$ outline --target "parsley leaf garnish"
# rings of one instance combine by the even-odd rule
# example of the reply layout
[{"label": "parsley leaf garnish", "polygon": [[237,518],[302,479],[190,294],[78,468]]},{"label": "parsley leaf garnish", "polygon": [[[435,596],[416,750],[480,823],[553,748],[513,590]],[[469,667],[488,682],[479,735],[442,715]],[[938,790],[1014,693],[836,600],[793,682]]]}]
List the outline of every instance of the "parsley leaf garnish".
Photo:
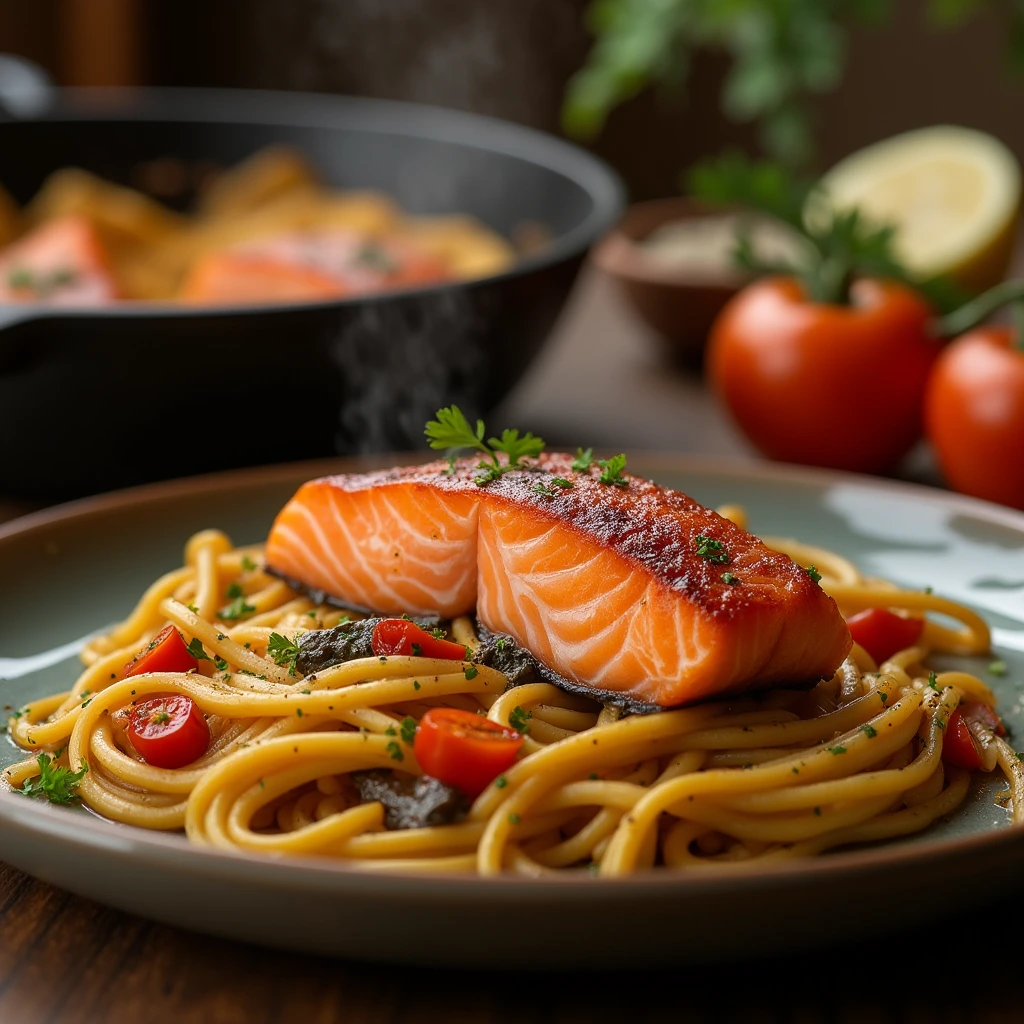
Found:
[{"label": "parsley leaf garnish", "polygon": [[733,585],[739,582],[739,578],[731,572],[723,572],[720,577],[722,581],[728,585]]},{"label": "parsley leaf garnish", "polygon": [[416,735],[418,727],[417,720],[410,716],[407,716],[402,720],[400,728],[400,734],[403,741],[408,745],[413,745]]},{"label": "parsley leaf garnish", "polygon": [[991,675],[1000,676],[1005,676],[1007,673],[1007,666],[1005,662],[1001,660],[997,660],[991,662],[988,666],[988,671]]},{"label": "parsley leaf garnish", "polygon": [[443,640],[446,639],[446,632],[443,628],[439,627],[434,627],[431,631],[431,636],[435,639]]},{"label": "parsley leaf garnish", "polygon": [[877,730],[869,723],[868,723],[861,726],[860,728],[868,738],[875,738],[877,735]]},{"label": "parsley leaf garnish", "polygon": [[937,676],[934,670],[929,671],[928,683],[928,687],[932,689],[937,691],[940,689],[937,683]]},{"label": "parsley leaf garnish", "polygon": [[272,632],[269,637],[267,651],[276,664],[280,666],[287,665],[291,675],[296,675],[295,666],[297,658],[300,652],[298,644],[294,641],[277,632]]},{"label": "parsley leaf garnish", "polygon": [[731,560],[724,543],[699,533],[694,539],[696,555],[716,564],[726,564]]},{"label": "parsley leaf garnish", "polygon": [[619,454],[605,460],[598,460],[598,465],[602,468],[602,472],[598,479],[599,483],[625,488],[629,487],[629,481],[621,477],[626,464],[626,454]]},{"label": "parsley leaf garnish", "polygon": [[391,758],[399,762],[404,761],[404,754],[397,741],[393,740],[387,744],[386,749]]},{"label": "parsley leaf garnish", "polygon": [[233,582],[228,587],[226,593],[228,599],[235,599],[243,595],[243,591],[241,586],[237,582]]},{"label": "parsley leaf garnish", "polygon": [[584,472],[588,470],[590,466],[594,461],[593,454],[593,448],[582,449],[578,446],[576,457],[571,465],[571,469],[578,472]]},{"label": "parsley leaf garnish", "polygon": [[242,557],[241,564],[244,571],[254,571],[257,567],[257,563],[253,561],[248,555]]},{"label": "parsley leaf garnish", "polygon": [[816,567],[813,563],[804,568],[804,572],[816,583],[820,582],[821,578],[821,573],[816,568]]},{"label": "parsley leaf garnish", "polygon": [[198,637],[194,637],[187,646],[187,650],[192,656],[198,660],[212,660],[205,650],[202,643]]},{"label": "parsley leaf garnish", "polygon": [[[483,452],[489,461],[481,461],[477,467],[483,472],[474,479],[478,486],[484,486],[507,472],[523,468],[520,460],[526,457],[537,457],[545,447],[545,441],[529,432],[521,436],[517,429],[504,429],[500,438],[490,437],[485,441],[486,428],[483,421],[478,418],[474,429],[459,408],[455,405],[437,410],[436,419],[425,425],[425,433],[430,447],[436,449],[475,449]],[[497,456],[499,452],[507,456],[507,464],[502,464]]]},{"label": "parsley leaf garnish", "polygon": [[13,792],[28,796],[41,796],[55,804],[69,804],[78,798],[77,789],[88,770],[88,765],[84,763],[81,771],[73,772],[68,768],[56,764],[56,759],[41,751],[35,759],[40,771],[37,777],[26,780],[20,789],[12,789]]},{"label": "parsley leaf garnish", "polygon": [[464,669],[464,676],[467,681],[475,678],[479,673],[475,665],[467,665]]},{"label": "parsley leaf garnish", "polygon": [[845,746],[840,745],[829,747],[827,751],[834,755],[839,755],[847,753]]},{"label": "parsley leaf garnish", "polygon": [[509,715],[509,723],[510,727],[520,734],[525,735],[530,732],[530,727],[528,721],[532,716],[532,712],[524,710],[522,707],[517,705]]},{"label": "parsley leaf garnish", "polygon": [[236,620],[256,610],[255,606],[251,605],[247,603],[244,596],[237,596],[229,605],[221,609],[217,613],[219,618],[225,621],[231,621]]}]

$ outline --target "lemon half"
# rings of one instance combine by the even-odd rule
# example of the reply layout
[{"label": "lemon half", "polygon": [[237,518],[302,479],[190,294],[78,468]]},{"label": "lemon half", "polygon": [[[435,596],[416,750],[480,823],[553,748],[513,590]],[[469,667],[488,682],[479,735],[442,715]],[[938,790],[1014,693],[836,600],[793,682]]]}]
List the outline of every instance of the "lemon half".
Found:
[{"label": "lemon half", "polygon": [[859,208],[872,222],[894,224],[898,229],[893,243],[898,257],[909,271],[923,278],[946,274],[970,292],[982,291],[1003,279],[1013,253],[1021,198],[1021,167],[1011,151],[995,137],[969,128],[941,125],[900,134],[860,150],[840,161],[822,179],[823,188],[836,209]]}]

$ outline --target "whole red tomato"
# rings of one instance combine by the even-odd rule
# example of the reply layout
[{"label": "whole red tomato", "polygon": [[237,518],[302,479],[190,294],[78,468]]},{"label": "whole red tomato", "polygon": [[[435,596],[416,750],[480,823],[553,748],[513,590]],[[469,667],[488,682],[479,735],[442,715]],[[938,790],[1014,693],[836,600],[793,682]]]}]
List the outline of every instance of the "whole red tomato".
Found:
[{"label": "whole red tomato", "polygon": [[765,454],[774,459],[861,472],[881,472],[893,467],[921,435],[923,397],[929,372],[941,345],[927,330],[934,312],[919,294],[900,283],[862,278],[851,285],[849,306],[810,302],[799,280],[779,276],[752,283],[729,302],[716,320],[709,342],[708,371],[711,382],[748,438]]},{"label": "whole red tomato", "polygon": [[1008,327],[992,326],[971,330],[950,345],[938,359],[926,393],[926,429],[947,482],[959,492],[1024,509],[1024,350],[1015,347],[1015,332]]}]

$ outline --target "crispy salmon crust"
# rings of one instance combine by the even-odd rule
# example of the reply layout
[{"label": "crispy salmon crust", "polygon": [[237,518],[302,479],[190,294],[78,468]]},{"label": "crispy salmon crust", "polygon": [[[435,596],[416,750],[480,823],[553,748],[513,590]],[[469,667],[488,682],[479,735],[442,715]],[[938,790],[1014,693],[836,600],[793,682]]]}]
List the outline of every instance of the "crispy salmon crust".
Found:
[{"label": "crispy salmon crust", "polygon": [[[783,684],[800,685],[831,676],[851,649],[850,635],[834,601],[792,560],[684,494],[627,474],[625,488],[599,482],[599,468],[575,473],[570,455],[544,454],[527,470],[510,472],[480,488],[475,460],[459,460],[451,474],[443,462],[365,474],[328,477],[305,484],[279,514],[267,542],[267,564],[272,570],[352,605],[388,613],[436,613],[446,618],[474,612],[489,629],[509,634],[555,672],[586,687],[619,693],[667,708],[724,693]],[[725,563],[697,554],[701,537],[724,545],[705,553],[729,558]],[[570,489],[553,484],[556,477],[573,483]]]}]

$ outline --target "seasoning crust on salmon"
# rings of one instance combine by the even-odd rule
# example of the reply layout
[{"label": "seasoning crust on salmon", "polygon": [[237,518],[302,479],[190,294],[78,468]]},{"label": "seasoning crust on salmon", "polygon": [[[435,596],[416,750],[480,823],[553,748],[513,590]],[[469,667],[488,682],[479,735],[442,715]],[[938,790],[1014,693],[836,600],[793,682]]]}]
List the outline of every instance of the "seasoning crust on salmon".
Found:
[{"label": "seasoning crust on salmon", "polygon": [[791,559],[682,493],[625,473],[605,484],[597,465],[575,472],[571,455],[543,452],[525,468],[508,471],[480,487],[476,460],[464,459],[370,473],[327,477],[304,484],[276,518],[265,553],[269,569],[350,605],[390,614],[476,615],[490,630],[507,633],[556,673],[582,685],[668,708],[719,694],[784,684],[800,685],[832,676],[853,645],[836,603]]}]

